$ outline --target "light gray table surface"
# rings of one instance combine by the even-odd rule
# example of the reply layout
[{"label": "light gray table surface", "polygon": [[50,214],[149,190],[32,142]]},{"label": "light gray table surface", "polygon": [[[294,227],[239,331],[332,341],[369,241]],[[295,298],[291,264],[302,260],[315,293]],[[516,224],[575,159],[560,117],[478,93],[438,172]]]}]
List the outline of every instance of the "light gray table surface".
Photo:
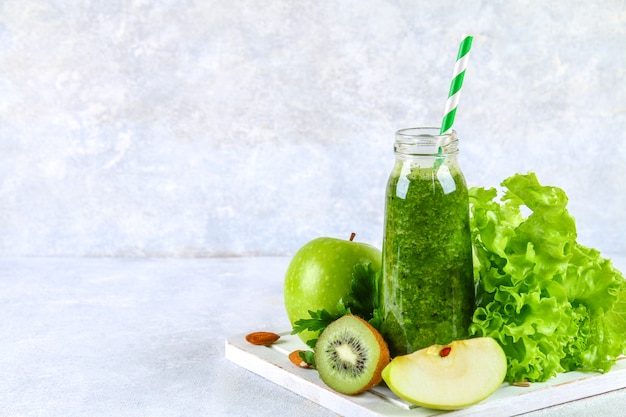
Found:
[{"label": "light gray table surface", "polygon": [[[231,335],[257,330],[288,330],[282,295],[282,280],[289,258],[248,258],[163,259],[77,258],[13,258],[0,260],[0,416],[288,416],[331,416],[336,414],[228,361],[224,354],[225,339]],[[569,416],[626,416],[626,389],[527,414],[536,417]],[[626,256],[610,256],[621,271],[626,271]]]}]

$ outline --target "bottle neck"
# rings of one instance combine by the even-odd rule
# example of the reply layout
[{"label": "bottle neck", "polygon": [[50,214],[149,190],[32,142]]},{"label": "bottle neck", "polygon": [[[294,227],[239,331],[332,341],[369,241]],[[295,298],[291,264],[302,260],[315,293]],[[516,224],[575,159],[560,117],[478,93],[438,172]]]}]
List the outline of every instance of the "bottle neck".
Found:
[{"label": "bottle neck", "polygon": [[445,134],[439,134],[439,128],[420,128],[411,128],[399,130],[396,134],[396,138],[394,146],[394,151],[397,157],[405,157],[409,158],[416,157],[429,157],[433,158],[440,157],[455,157],[458,152],[458,140],[455,130]]}]

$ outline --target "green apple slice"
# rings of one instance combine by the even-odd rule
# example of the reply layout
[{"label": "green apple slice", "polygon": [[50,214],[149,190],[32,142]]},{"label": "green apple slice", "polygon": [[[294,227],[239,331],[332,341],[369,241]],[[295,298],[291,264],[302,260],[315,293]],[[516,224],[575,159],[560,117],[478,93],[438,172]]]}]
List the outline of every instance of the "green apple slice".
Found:
[{"label": "green apple slice", "polygon": [[396,395],[416,405],[439,410],[453,410],[463,408],[479,402],[493,394],[502,384],[506,375],[507,363],[505,354],[501,347],[494,339],[487,337],[455,341],[447,345],[434,345],[409,354],[395,357],[383,370],[382,376],[387,385]]}]

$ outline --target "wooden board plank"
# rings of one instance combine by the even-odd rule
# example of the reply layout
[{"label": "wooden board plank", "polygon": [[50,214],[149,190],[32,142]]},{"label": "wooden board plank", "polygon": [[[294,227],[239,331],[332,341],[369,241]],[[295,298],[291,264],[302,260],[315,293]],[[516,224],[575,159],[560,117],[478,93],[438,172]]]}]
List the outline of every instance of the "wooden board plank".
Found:
[{"label": "wooden board plank", "polygon": [[227,359],[269,380],[343,416],[399,417],[403,416],[428,417],[444,415],[448,417],[497,417],[503,415],[503,409],[509,415],[513,416],[619,389],[626,388],[626,358],[620,358],[610,372],[605,374],[576,372],[563,373],[544,383],[534,383],[529,387],[519,387],[505,384],[489,398],[478,404],[461,410],[445,412],[414,406],[396,396],[383,384],[357,396],[349,396],[338,393],[325,385],[314,370],[297,368],[289,360],[287,355],[295,349],[307,349],[299,338],[282,331],[280,341],[270,346],[254,346],[245,341],[245,335],[235,335],[226,339],[225,354]]}]

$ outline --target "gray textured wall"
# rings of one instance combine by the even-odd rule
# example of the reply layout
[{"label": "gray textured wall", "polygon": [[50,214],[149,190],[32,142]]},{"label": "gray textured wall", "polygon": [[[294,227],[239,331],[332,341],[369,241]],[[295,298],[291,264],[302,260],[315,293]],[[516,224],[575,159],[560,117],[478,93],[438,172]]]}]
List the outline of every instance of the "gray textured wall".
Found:
[{"label": "gray textured wall", "polygon": [[536,171],[542,183],[562,186],[570,197],[570,210],[577,217],[580,242],[609,253],[626,252],[626,149],[626,6],[623,0],[546,2],[542,1],[346,1],[160,0],[67,1],[59,0],[1,0],[0,5],[0,255],[188,256],[290,254],[306,241],[320,235],[347,236],[354,230],[360,239],[381,246],[384,185],[393,162],[392,145],[397,128],[440,123],[459,40],[464,32],[476,36],[455,127],[461,139],[461,162],[469,184],[492,186],[516,172]]}]

